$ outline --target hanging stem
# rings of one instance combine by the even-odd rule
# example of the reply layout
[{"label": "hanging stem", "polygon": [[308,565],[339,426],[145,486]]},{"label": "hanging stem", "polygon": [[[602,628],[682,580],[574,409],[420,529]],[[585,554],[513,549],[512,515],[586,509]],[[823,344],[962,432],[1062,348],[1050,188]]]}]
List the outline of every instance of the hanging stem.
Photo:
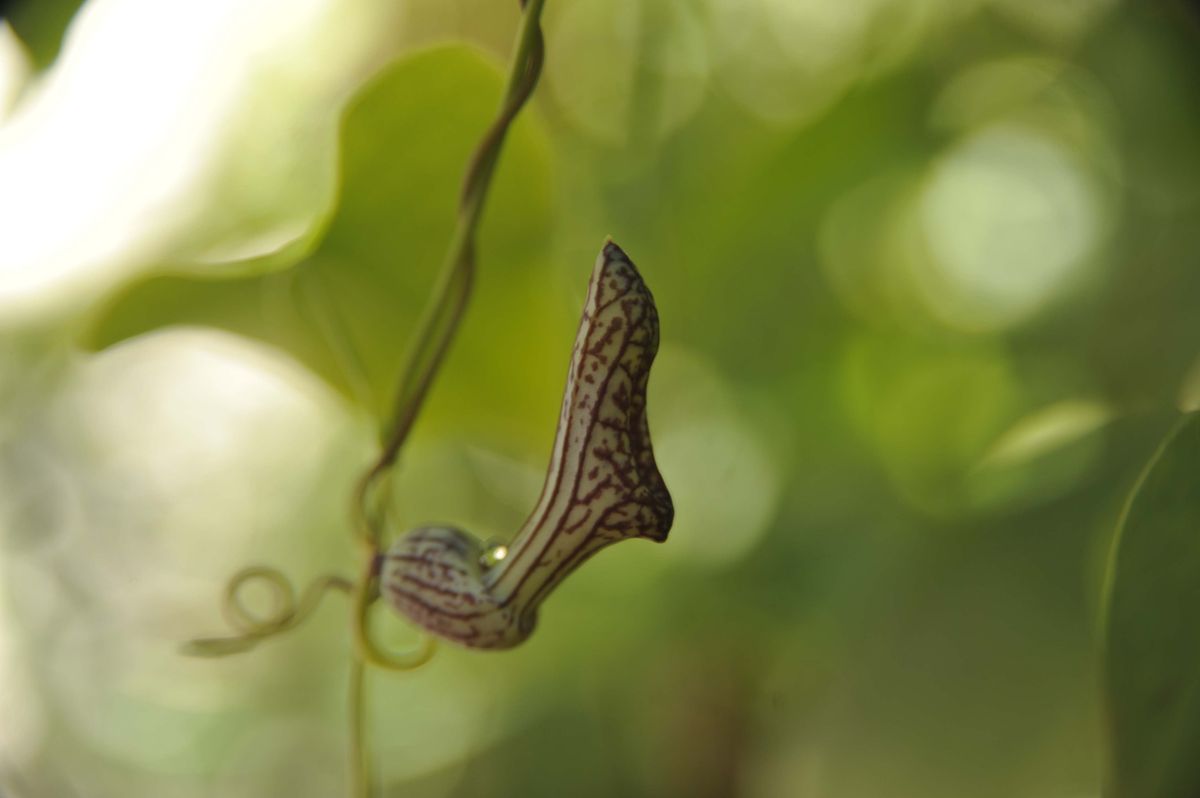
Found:
[{"label": "hanging stem", "polygon": [[398,656],[380,651],[369,634],[369,609],[379,596],[377,583],[381,541],[384,527],[383,505],[376,493],[376,485],[394,466],[462,320],[474,281],[476,237],[485,203],[506,134],[537,85],[544,61],[544,43],[539,23],[545,0],[520,0],[523,11],[514,54],[501,106],[470,160],[462,186],[455,228],[434,294],[419,325],[400,378],[390,425],[383,430],[381,453],[358,481],[353,497],[354,531],[362,549],[363,567],[354,591],[354,651],[349,683],[351,784],[355,798],[370,798],[372,793],[370,755],[367,747],[366,686],[366,663],[392,670],[408,670],[425,663],[433,653],[433,638],[426,637],[415,651]]},{"label": "hanging stem", "polygon": [[349,708],[350,731],[349,748],[350,772],[350,798],[370,798],[371,792],[370,778],[371,766],[369,751],[366,745],[366,671],[363,659],[355,655],[350,664],[350,669],[347,700]]},{"label": "hanging stem", "polygon": [[475,239],[491,181],[505,137],[513,121],[536,87],[544,59],[544,44],[539,22],[544,0],[522,0],[524,9],[514,57],[501,108],[470,160],[461,191],[456,226],[434,295],[419,326],[414,345],[410,348],[399,384],[390,426],[386,430],[380,455],[359,481],[355,496],[356,512],[361,513],[359,532],[377,548],[382,528],[373,514],[370,493],[375,482],[394,465],[457,330],[470,295],[475,271]]}]

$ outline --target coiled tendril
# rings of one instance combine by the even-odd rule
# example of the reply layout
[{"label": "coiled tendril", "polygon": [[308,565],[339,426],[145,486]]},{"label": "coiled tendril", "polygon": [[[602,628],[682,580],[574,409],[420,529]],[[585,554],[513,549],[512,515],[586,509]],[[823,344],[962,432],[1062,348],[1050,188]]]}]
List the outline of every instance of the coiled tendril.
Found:
[{"label": "coiled tendril", "polygon": [[[267,566],[256,565],[244,568],[229,578],[222,595],[221,612],[239,635],[194,639],[184,644],[183,653],[194,656],[216,657],[245,652],[266,639],[290,630],[307,619],[318,606],[327,591],[340,591],[348,594],[355,588],[350,579],[335,575],[326,575],[318,578],[308,585],[297,599],[295,587],[281,571]],[[243,590],[252,583],[264,584],[269,590],[271,607],[266,613],[258,613],[247,607]]]}]

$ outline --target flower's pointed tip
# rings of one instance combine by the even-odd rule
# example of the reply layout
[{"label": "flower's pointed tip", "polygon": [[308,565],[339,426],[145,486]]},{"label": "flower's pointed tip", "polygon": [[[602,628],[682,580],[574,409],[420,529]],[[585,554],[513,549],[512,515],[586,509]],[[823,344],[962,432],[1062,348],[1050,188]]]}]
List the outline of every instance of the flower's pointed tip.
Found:
[{"label": "flower's pointed tip", "polygon": [[632,277],[640,287],[638,291],[647,292],[643,279],[637,267],[623,249],[614,242],[611,236],[606,236],[602,249],[596,259],[592,279],[597,281],[615,270],[622,272]]},{"label": "flower's pointed tip", "polygon": [[605,237],[602,249],[602,255],[605,260],[618,260],[631,263],[630,259],[622,249],[615,243],[610,235]]}]

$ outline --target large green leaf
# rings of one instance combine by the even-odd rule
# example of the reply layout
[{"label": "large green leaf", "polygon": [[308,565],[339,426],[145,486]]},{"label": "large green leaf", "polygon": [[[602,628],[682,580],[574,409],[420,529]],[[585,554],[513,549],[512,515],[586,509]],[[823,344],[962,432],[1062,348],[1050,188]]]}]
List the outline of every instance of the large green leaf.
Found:
[{"label": "large green leaf", "polygon": [[1112,752],[1109,792],[1115,798],[1192,798],[1200,794],[1200,413],[1185,416],[1155,457],[1132,496],[1115,543],[1110,569],[1106,638],[1106,685],[1111,724]]},{"label": "large green leaf", "polygon": [[[262,339],[288,351],[344,393],[379,415],[386,411],[409,337],[428,297],[451,236],[459,187],[469,156],[492,119],[499,102],[502,79],[498,69],[471,48],[456,46],[426,51],[394,65],[369,84],[349,108],[342,128],[339,201],[318,247],[293,269],[227,280],[171,275],[154,277],[131,287],[104,310],[85,344],[100,348],[155,328],[176,324],[210,325]],[[503,153],[481,235],[481,269],[503,273],[504,281],[481,283],[494,301],[514,303],[514,290],[528,295],[530,250],[545,240],[550,204],[548,147],[535,119],[527,111],[512,130]]]}]

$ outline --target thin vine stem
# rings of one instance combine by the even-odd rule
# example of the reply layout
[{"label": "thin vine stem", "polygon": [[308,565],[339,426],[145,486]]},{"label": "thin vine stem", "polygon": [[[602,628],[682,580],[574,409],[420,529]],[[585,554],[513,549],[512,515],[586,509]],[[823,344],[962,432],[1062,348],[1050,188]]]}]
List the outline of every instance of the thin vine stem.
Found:
[{"label": "thin vine stem", "polygon": [[367,663],[390,670],[408,670],[422,665],[434,654],[433,638],[426,636],[415,650],[398,656],[380,650],[369,633],[369,611],[378,596],[378,571],[385,518],[373,488],[394,466],[461,323],[472,290],[476,266],[476,236],[505,137],[517,115],[533,93],[541,73],[544,60],[544,42],[539,22],[545,0],[521,0],[522,14],[514,54],[500,109],[471,157],[463,181],[454,231],[434,294],[420,322],[401,373],[390,423],[383,431],[379,455],[358,481],[353,496],[354,533],[362,549],[363,566],[354,590],[354,650],[350,669],[349,694],[351,789],[355,798],[371,798],[373,790],[367,727]]},{"label": "thin vine stem", "polygon": [[372,769],[370,753],[366,743],[366,670],[364,660],[357,655],[351,658],[347,698],[349,710],[350,729],[349,750],[350,772],[350,798],[370,798],[371,794],[370,774]]},{"label": "thin vine stem", "polygon": [[501,148],[510,126],[536,87],[544,60],[544,43],[540,27],[540,17],[545,0],[523,0],[524,9],[515,53],[500,110],[472,156],[462,186],[455,230],[434,295],[418,328],[418,333],[407,357],[399,383],[390,426],[386,428],[382,447],[376,460],[359,481],[355,494],[355,511],[359,518],[356,528],[365,540],[377,547],[382,533],[382,527],[371,506],[371,492],[373,484],[394,465],[458,328],[469,299],[474,280],[476,235]]}]

